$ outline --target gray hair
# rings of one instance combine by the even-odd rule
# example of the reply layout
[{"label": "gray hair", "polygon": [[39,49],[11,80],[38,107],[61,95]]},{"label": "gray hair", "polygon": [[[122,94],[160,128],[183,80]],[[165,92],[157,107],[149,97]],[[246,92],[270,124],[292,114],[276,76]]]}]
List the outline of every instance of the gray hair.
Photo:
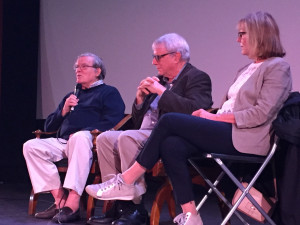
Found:
[{"label": "gray hair", "polygon": [[190,58],[190,53],[189,46],[185,39],[181,36],[175,33],[169,33],[160,37],[153,42],[152,47],[153,51],[158,45],[163,45],[167,50],[169,52],[179,52],[181,55],[181,60],[186,61],[184,62],[189,62]]},{"label": "gray hair", "polygon": [[98,68],[102,69],[101,70],[101,72],[99,76],[98,77],[99,80],[104,80],[106,73],[106,69],[104,65],[103,60],[98,56],[92,53],[88,52],[86,53],[81,54],[76,58],[79,59],[77,58],[88,56],[93,58],[93,67]]}]

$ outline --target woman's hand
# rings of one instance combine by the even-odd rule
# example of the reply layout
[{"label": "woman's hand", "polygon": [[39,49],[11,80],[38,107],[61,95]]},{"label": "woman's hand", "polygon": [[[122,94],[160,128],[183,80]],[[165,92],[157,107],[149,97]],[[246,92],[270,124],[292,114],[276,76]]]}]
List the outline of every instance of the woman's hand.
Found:
[{"label": "woman's hand", "polygon": [[214,120],[215,114],[210,113],[203,109],[200,109],[195,111],[191,114],[194,116],[195,116],[207,119]]},{"label": "woman's hand", "polygon": [[195,111],[191,114],[194,116],[200,117],[206,119],[217,121],[231,123],[233,124],[236,123],[235,118],[233,113],[215,114],[210,113],[203,109],[200,109]]}]

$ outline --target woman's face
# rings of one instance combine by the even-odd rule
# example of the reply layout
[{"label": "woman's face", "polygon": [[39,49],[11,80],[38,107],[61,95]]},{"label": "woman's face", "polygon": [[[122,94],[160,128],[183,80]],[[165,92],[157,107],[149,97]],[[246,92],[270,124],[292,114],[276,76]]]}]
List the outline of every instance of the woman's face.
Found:
[{"label": "woman's face", "polygon": [[238,33],[237,42],[241,43],[240,44],[241,50],[241,54],[243,55],[247,55],[249,58],[250,54],[249,37],[249,35],[244,26],[240,26],[238,30]]}]

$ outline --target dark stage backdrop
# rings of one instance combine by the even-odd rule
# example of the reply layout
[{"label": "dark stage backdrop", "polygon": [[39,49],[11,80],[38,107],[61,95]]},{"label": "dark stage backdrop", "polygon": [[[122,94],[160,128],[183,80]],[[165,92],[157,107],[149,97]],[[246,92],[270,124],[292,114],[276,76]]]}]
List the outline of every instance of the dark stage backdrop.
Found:
[{"label": "dark stage backdrop", "polygon": [[22,146],[23,142],[33,137],[31,133],[36,127],[36,115],[37,81],[39,29],[39,0],[0,0],[1,4],[2,15],[1,38],[1,64],[0,103],[0,127],[1,131],[0,142],[0,182],[11,181],[21,182],[29,179],[28,178],[26,167],[22,153]]}]

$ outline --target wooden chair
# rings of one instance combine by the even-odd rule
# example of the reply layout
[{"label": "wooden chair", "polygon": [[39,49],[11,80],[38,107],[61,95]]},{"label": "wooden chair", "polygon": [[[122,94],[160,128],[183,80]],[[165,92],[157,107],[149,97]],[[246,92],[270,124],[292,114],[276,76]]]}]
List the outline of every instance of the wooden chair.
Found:
[{"label": "wooden chair", "polygon": [[[92,164],[89,175],[91,175],[94,177],[93,182],[93,184],[100,183],[101,179],[100,171],[98,163],[96,148],[96,138],[101,132],[98,130],[92,130],[91,133],[93,137],[93,145],[92,149],[93,155],[93,159]],[[37,201],[40,193],[36,193],[35,195],[32,188],[30,196],[29,201],[28,215],[34,215],[36,210]],[[95,199],[90,196],[88,196],[87,204],[86,207],[87,215],[87,219],[89,219],[94,213],[94,203]],[[68,168],[68,163],[67,159],[63,159],[55,163],[59,172],[62,173],[66,173],[66,172]],[[115,126],[110,130],[118,130],[123,129],[123,128],[127,122],[131,119],[131,115],[127,115]],[[37,130],[33,132],[35,134],[36,138],[40,138],[43,135],[52,135],[56,133],[57,132],[44,132],[40,130]],[[107,203],[104,208],[104,209],[105,211]]]},{"label": "wooden chair", "polygon": [[172,186],[165,172],[162,161],[160,159],[155,165],[150,172],[155,177],[162,177],[163,181],[163,183],[159,188],[156,193],[155,198],[152,204],[150,219],[150,225],[158,225],[160,220],[160,216],[164,203],[166,203],[168,207],[169,214],[172,219],[175,218],[176,214],[176,207],[174,197],[173,198]]}]

